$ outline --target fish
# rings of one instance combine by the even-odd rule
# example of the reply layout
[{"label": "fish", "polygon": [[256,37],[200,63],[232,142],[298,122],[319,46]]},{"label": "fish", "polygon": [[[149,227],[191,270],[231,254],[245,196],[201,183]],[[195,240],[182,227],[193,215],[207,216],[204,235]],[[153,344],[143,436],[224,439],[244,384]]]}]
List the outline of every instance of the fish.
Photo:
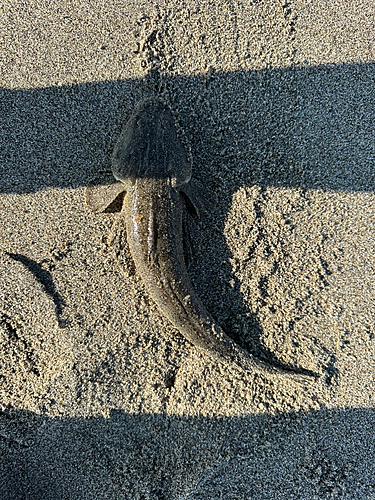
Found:
[{"label": "fish", "polygon": [[122,219],[125,223],[127,241],[136,269],[144,284],[149,295],[157,305],[161,312],[182,335],[196,347],[217,361],[235,367],[245,372],[258,372],[274,375],[282,374],[304,384],[315,378],[315,373],[303,369],[297,370],[268,364],[241,347],[228,336],[207,310],[196,292],[189,277],[184,252],[184,238],[183,221],[188,199],[199,217],[207,209],[206,193],[192,181],[192,165],[177,128],[175,119],[169,106],[161,98],[153,97],[142,101],[136,106],[124,127],[114,149],[112,159],[112,173],[116,181],[105,185],[94,185],[86,187],[86,201],[89,208],[95,212],[103,212],[123,193]]}]

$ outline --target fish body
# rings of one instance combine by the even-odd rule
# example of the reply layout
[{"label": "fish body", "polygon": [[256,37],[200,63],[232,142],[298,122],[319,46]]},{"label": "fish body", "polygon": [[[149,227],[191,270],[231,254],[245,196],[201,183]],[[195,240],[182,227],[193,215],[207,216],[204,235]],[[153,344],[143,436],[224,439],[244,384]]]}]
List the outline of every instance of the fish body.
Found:
[{"label": "fish body", "polygon": [[195,346],[219,361],[239,368],[247,372],[259,371],[271,374],[283,374],[301,382],[311,380],[311,374],[296,373],[292,370],[270,365],[255,357],[235,343],[212,318],[195,291],[188,275],[183,248],[183,213],[186,208],[186,196],[199,214],[205,202],[191,183],[191,165],[177,132],[173,116],[168,106],[161,100],[153,98],[141,102],[134,110],[115,147],[112,160],[112,173],[119,183],[110,185],[105,188],[95,187],[87,189],[87,203],[96,211],[104,210],[121,192],[125,191],[122,210],[125,221],[128,245],[138,273],[142,279],[150,296],[155,302],[164,316]]}]

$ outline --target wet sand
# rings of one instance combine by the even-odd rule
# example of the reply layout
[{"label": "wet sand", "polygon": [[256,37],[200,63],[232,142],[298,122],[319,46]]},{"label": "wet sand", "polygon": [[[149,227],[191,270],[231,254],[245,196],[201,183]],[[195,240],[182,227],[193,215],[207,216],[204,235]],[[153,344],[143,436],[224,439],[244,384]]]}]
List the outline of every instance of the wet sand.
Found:
[{"label": "wet sand", "polygon": [[[181,499],[375,499],[374,363],[375,353],[375,136],[375,8],[372,2],[209,2],[76,2],[44,3],[32,1],[26,4],[6,1],[1,8],[0,75],[0,489],[1,499]],[[193,163],[193,176],[217,202],[213,212],[199,220],[187,214],[193,259],[188,269],[196,291],[215,320],[237,342],[261,359],[319,373],[318,380],[304,387],[288,379],[256,373],[246,374],[215,362],[184,339],[160,313],[134,269],[117,211],[94,215],[85,204],[85,186],[110,170],[111,153],[125,121],[139,99],[157,95],[168,101],[184,133]]]}]

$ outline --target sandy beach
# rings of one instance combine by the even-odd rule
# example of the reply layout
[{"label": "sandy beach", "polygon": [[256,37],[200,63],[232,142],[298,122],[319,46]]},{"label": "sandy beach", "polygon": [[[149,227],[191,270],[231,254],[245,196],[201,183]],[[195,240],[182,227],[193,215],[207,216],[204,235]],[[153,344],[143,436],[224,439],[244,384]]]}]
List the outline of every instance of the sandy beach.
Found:
[{"label": "sandy beach", "polygon": [[[318,499],[375,500],[375,27],[375,4],[371,0],[320,2],[316,0],[281,2],[268,0],[138,1],[4,1],[0,10],[0,500],[309,500]],[[159,310],[134,267],[118,209],[95,215],[85,203],[85,189],[95,179],[99,186],[109,176],[113,148],[135,104],[151,96],[161,97],[173,111],[192,162],[193,180],[201,186],[208,200],[217,200],[212,211],[199,219],[186,213],[192,256],[188,271],[195,290],[214,319],[233,340],[259,359],[317,373],[318,378],[305,386],[283,376],[243,372],[214,360],[188,342]]]}]

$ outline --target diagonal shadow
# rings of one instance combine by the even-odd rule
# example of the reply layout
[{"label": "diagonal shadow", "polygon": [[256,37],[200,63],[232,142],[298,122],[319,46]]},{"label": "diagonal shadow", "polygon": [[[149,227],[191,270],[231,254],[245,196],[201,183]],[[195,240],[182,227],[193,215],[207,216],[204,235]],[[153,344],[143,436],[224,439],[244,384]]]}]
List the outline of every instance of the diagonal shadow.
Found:
[{"label": "diagonal shadow", "polygon": [[277,498],[299,499],[372,498],[375,492],[375,467],[374,410],[359,408],[342,410],[322,410],[304,414],[258,415],[219,418],[166,416],[155,414],[128,414],[119,410],[112,412],[109,418],[53,418],[35,414],[29,411],[4,411],[0,416],[0,495],[2,500],[109,499],[124,499],[147,498],[154,500],[212,500],[217,498],[270,500]]},{"label": "diagonal shadow", "polygon": [[53,302],[55,307],[55,311],[59,325],[62,326],[63,324],[61,317],[63,313],[63,308],[66,304],[61,295],[57,291],[50,272],[42,267],[39,263],[21,254],[16,254],[5,252],[10,258],[21,263],[33,274],[36,279],[42,286],[47,295],[49,295]]}]

